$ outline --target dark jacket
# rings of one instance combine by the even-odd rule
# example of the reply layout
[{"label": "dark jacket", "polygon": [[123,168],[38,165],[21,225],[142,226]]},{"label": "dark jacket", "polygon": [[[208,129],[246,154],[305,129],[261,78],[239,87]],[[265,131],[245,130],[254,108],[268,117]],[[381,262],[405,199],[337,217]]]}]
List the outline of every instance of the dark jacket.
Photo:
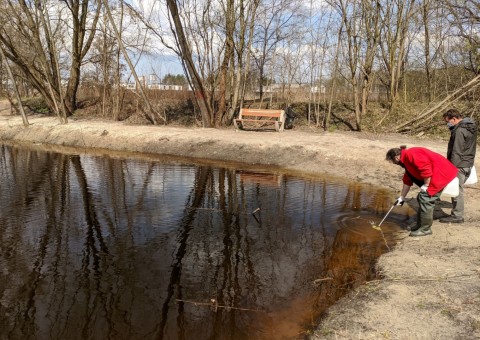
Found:
[{"label": "dark jacket", "polygon": [[468,117],[463,119],[451,129],[451,136],[448,144],[447,159],[451,161],[457,168],[469,168],[473,166],[476,151],[477,135],[477,127],[472,119]]}]

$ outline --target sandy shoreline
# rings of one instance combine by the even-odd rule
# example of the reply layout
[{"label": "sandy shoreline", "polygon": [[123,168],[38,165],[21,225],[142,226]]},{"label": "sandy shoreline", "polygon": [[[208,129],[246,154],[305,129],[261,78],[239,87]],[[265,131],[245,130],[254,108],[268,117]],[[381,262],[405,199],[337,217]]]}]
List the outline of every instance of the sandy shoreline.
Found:
[{"label": "sandy shoreline", "polygon": [[[105,149],[140,154],[145,156],[162,154],[236,164],[242,167],[271,167],[309,176],[328,174],[341,180],[346,179],[373,185],[391,190],[393,199],[400,189],[401,170],[384,160],[386,150],[401,144],[425,146],[444,155],[447,141],[415,138],[398,135],[377,135],[362,133],[330,133],[292,130],[281,132],[237,132],[233,129],[209,129],[154,126],[134,126],[116,122],[84,120],[75,120],[66,125],[60,124],[56,118],[39,116],[29,117],[31,126],[23,128],[21,117],[8,116],[5,111],[0,114],[0,142],[55,145],[99,152]],[[393,251],[381,257],[378,266],[386,279],[362,286],[333,306],[313,337],[319,338],[368,339],[372,338],[405,339],[469,339],[480,338],[480,230],[479,186],[466,188],[466,222],[461,225],[442,224],[435,220],[432,237],[404,239]],[[441,202],[443,213],[449,213],[449,202]],[[414,207],[415,199],[408,201]],[[414,190],[409,197],[415,198]],[[477,170],[480,165],[477,157]]]}]

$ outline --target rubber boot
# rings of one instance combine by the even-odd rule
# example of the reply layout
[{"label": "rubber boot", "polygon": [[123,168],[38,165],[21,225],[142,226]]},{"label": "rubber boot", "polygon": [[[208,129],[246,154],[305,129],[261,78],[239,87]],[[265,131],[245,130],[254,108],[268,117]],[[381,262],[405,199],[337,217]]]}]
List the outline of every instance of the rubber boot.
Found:
[{"label": "rubber boot", "polygon": [[435,205],[435,201],[439,199],[441,192],[429,197],[429,194],[421,191],[417,196],[417,201],[419,205],[419,208],[417,212],[417,225],[419,228],[410,232],[409,236],[422,236],[431,235],[432,233],[431,227],[433,223],[433,213]]},{"label": "rubber boot", "polygon": [[431,227],[429,226],[423,227],[421,227],[414,231],[411,231],[409,235],[410,236],[414,237],[431,235],[432,233]]},{"label": "rubber boot", "polygon": [[420,217],[421,217],[420,213],[417,213],[416,217],[416,221],[415,223],[411,223],[408,227],[410,228],[408,230],[411,232],[417,231],[420,227],[422,225],[422,221]]}]

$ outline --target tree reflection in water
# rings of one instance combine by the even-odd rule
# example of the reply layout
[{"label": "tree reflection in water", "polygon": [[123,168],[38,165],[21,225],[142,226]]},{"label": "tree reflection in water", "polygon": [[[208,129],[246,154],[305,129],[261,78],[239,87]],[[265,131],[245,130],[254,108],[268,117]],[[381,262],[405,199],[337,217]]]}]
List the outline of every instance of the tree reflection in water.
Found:
[{"label": "tree reflection in water", "polygon": [[[157,161],[153,162],[83,155],[70,155],[1,146],[0,256],[0,327],[3,338],[76,339],[211,339],[292,338],[314,324],[321,312],[351,288],[372,277],[375,260],[386,250],[385,242],[378,232],[370,227],[369,220],[376,219],[389,208],[385,192],[374,191],[354,183],[342,184],[275,174]],[[388,222],[382,225],[389,241],[393,243],[397,225]]]}]

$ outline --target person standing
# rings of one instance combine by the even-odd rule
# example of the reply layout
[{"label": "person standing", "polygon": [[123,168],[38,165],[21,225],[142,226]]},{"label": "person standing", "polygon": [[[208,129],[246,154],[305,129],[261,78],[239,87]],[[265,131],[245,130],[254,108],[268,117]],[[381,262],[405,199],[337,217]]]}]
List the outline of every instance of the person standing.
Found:
[{"label": "person standing", "polygon": [[404,145],[399,148],[394,148],[389,150],[386,155],[386,160],[391,162],[404,168],[405,172],[403,176],[403,186],[400,197],[395,201],[394,205],[403,205],[406,196],[414,183],[420,187],[420,191],[417,196],[418,207],[416,226],[411,229],[410,236],[424,236],[432,234],[433,214],[435,206],[435,202],[439,199],[442,191],[457,175],[458,170],[454,165],[443,156],[428,149],[420,147],[414,147],[407,149]]},{"label": "person standing", "polygon": [[447,158],[457,167],[458,171],[457,176],[459,180],[459,195],[452,198],[452,206],[451,215],[440,219],[442,223],[464,223],[464,184],[469,175],[474,164],[474,160],[476,152],[477,132],[477,127],[474,121],[470,117],[463,118],[463,116],[457,109],[450,109],[443,114],[443,118],[449,128],[451,133],[448,145]]}]

